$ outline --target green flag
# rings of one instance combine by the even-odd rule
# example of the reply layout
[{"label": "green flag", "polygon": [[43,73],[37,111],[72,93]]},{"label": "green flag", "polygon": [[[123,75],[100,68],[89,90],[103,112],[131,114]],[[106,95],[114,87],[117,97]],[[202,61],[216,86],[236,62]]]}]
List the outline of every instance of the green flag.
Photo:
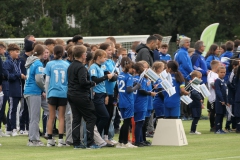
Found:
[{"label": "green flag", "polygon": [[203,54],[204,56],[207,53],[210,47],[214,42],[215,37],[217,29],[219,25],[219,23],[216,23],[212,24],[205,28],[201,35],[200,41],[201,40],[203,41],[205,46],[206,46]]}]

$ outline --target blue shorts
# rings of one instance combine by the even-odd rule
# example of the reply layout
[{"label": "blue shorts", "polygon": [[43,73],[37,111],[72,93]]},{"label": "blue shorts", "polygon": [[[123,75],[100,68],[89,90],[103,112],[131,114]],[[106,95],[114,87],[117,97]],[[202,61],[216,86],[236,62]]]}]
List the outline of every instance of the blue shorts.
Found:
[{"label": "blue shorts", "polygon": [[119,109],[121,113],[122,118],[125,119],[133,117],[134,113],[134,108],[132,107],[128,107],[130,108],[119,108]]},{"label": "blue shorts", "polygon": [[165,117],[179,117],[180,115],[180,107],[167,108],[166,106],[165,111]]},{"label": "blue shorts", "polygon": [[201,117],[201,110],[203,109],[199,108],[191,108],[192,114],[193,119],[194,118],[197,117]]},{"label": "blue shorts", "polygon": [[146,114],[145,112],[145,117],[150,117],[152,112],[152,110],[147,110]]},{"label": "blue shorts", "polygon": [[165,107],[160,107],[155,109],[155,113],[156,117],[161,117],[165,116]]},{"label": "blue shorts", "polygon": [[139,112],[135,112],[134,115],[134,121],[136,122],[145,120],[146,111],[145,113],[145,111],[141,111]]}]

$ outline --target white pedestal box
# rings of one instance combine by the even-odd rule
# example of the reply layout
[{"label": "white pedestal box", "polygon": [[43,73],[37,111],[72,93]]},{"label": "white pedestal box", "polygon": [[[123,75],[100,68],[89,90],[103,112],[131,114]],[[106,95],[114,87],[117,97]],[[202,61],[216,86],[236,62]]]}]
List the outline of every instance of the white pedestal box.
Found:
[{"label": "white pedestal box", "polygon": [[153,139],[152,144],[153,145],[172,146],[179,146],[188,145],[188,141],[187,141],[184,129],[182,124],[182,120],[180,119],[158,119],[157,127],[156,128]]}]

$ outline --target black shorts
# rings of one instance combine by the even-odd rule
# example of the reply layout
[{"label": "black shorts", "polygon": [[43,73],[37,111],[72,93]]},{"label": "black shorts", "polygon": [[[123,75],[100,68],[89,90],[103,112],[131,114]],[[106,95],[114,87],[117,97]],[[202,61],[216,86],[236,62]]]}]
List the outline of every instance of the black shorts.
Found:
[{"label": "black shorts", "polygon": [[215,113],[215,102],[211,103],[208,101],[207,102],[207,110],[208,112],[212,112]]},{"label": "black shorts", "polygon": [[49,98],[48,99],[48,104],[58,107],[61,106],[66,106],[67,104],[67,98],[52,97],[51,97]]}]

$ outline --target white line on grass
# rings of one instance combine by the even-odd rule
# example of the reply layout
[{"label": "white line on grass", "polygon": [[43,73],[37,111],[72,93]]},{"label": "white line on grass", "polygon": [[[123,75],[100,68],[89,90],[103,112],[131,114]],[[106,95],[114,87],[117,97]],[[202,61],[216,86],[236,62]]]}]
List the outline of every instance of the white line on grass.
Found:
[{"label": "white line on grass", "polygon": [[224,157],[220,158],[208,159],[206,160],[215,160],[228,159],[233,159],[240,158],[240,156],[237,156],[233,157],[226,157],[222,158]]}]

